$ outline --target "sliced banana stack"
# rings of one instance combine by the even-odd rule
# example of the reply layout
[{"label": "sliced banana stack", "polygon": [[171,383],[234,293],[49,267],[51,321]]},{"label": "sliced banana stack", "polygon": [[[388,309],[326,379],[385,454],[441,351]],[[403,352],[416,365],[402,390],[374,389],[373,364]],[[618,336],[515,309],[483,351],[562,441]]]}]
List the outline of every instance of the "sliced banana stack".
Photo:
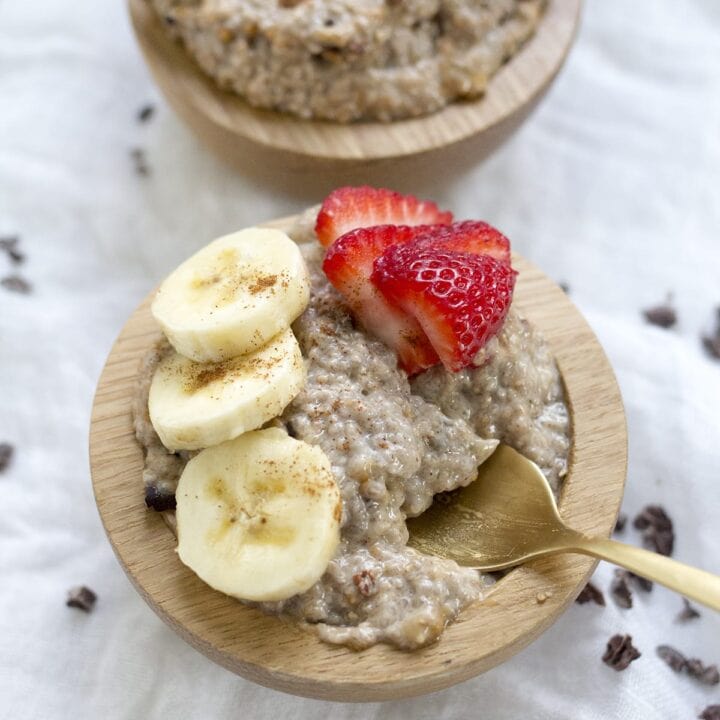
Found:
[{"label": "sliced banana stack", "polygon": [[151,308],[174,350],[159,363],[151,382],[148,404],[150,419],[164,446],[172,451],[204,449],[185,466],[176,491],[179,558],[212,587],[243,600],[279,600],[307,590],[324,572],[339,543],[341,503],[329,460],[320,448],[294,439],[278,428],[256,430],[282,412],[303,387],[305,379],[303,359],[290,325],[309,303],[309,276],[298,247],[278,230],[252,228],[216,240],[185,262],[162,283]]},{"label": "sliced banana stack", "polygon": [[163,359],[157,368],[150,386],[148,407],[151,421],[164,446],[173,451],[205,448],[222,443],[261,426],[281,413],[303,387],[305,378],[303,361],[300,349],[291,329],[287,329],[259,350],[219,363],[196,363],[174,352]]},{"label": "sliced banana stack", "polygon": [[281,231],[267,228],[249,228],[215,240],[179,266],[161,285],[152,304],[152,313],[172,345],[179,354],[198,362],[217,362],[258,350],[281,332],[287,329],[308,305],[310,285],[307,270],[298,246]]},{"label": "sliced banana stack", "polygon": [[308,589],[322,576],[338,545],[341,508],[339,493],[328,459],[321,449],[290,437],[281,429],[270,428],[244,434],[236,439],[202,451],[189,462],[182,473],[176,493],[177,507],[178,551],[181,561],[213,588],[240,599],[258,601],[281,600]]}]

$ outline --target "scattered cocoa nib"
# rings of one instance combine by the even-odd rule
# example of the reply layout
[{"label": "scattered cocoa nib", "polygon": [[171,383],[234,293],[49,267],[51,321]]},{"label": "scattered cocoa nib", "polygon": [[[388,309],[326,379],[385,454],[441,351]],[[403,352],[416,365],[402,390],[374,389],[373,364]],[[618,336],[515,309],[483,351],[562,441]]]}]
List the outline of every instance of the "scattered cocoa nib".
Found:
[{"label": "scattered cocoa nib", "polygon": [[701,720],[720,720],[720,705],[708,705],[702,712],[698,717]]},{"label": "scattered cocoa nib", "polygon": [[702,342],[705,349],[710,356],[716,359],[720,359],[720,305],[716,309],[716,325],[713,333],[710,335],[702,337]]},{"label": "scattered cocoa nib", "polygon": [[688,659],[680,652],[671,646],[661,645],[656,648],[657,655],[675,672],[684,672],[704,684],[711,685],[717,685],[720,681],[720,673],[716,665],[705,665],[701,660],[694,658]]},{"label": "scattered cocoa nib", "polygon": [[625,528],[628,519],[627,514],[621,512],[618,516],[616,522],[615,527],[613,532],[619,534],[623,532]]},{"label": "scattered cocoa nib", "polygon": [[653,587],[653,582],[649,580],[630,571],[626,571],[628,579],[634,583],[638,588],[644,592],[648,592],[652,591]]},{"label": "scattered cocoa nib", "polygon": [[649,323],[667,329],[673,327],[677,322],[677,314],[674,308],[668,303],[643,310],[644,319]]},{"label": "scattered cocoa nib", "polygon": [[86,612],[90,612],[93,608],[97,600],[97,596],[92,590],[85,586],[79,586],[69,589],[66,604],[69,607],[77,608]]},{"label": "scattered cocoa nib", "polygon": [[17,247],[19,243],[19,236],[7,236],[0,238],[0,250],[6,253],[7,256],[12,263],[17,265],[23,262],[25,258],[24,254],[19,251]]},{"label": "scattered cocoa nib", "polygon": [[676,621],[682,623],[687,622],[700,617],[700,612],[685,598],[683,598],[683,608],[676,617]]},{"label": "scattered cocoa nib", "polygon": [[704,684],[711,685],[716,685],[720,683],[720,672],[715,664],[706,666],[703,662],[698,659],[688,659],[686,665],[686,672],[692,677]]},{"label": "scattered cocoa nib", "polygon": [[643,534],[643,543],[646,548],[663,555],[668,556],[672,555],[674,544],[674,534],[670,531],[657,531]]},{"label": "scattered cocoa nib", "polygon": [[352,576],[352,580],[361,595],[366,597],[372,595],[375,589],[375,578],[371,571],[365,569],[358,573]]},{"label": "scattered cocoa nib", "polygon": [[12,459],[14,452],[14,447],[10,443],[4,442],[0,442],[0,473],[4,472],[9,465]]},{"label": "scattered cocoa nib", "polygon": [[150,120],[153,116],[155,112],[155,106],[149,103],[144,105],[138,110],[137,115],[137,119],[140,123],[144,123]]},{"label": "scattered cocoa nib", "polygon": [[561,281],[560,283],[559,281],[559,286],[563,291],[564,293],[569,294],[570,292],[570,287],[568,283],[563,281]]},{"label": "scattered cocoa nib", "polygon": [[601,660],[610,667],[617,671],[625,670],[629,664],[641,656],[641,653],[632,645],[632,636],[616,634],[610,638],[607,644],[606,650]]},{"label": "scattered cocoa nib", "polygon": [[633,525],[637,530],[644,530],[650,527],[661,530],[672,530],[673,526],[672,522],[667,514],[661,506],[657,505],[648,505],[634,518]]},{"label": "scattered cocoa nib", "polygon": [[674,544],[674,538],[673,523],[662,507],[658,505],[648,505],[635,517],[633,524],[636,529],[643,531],[643,544],[646,548],[667,556],[672,555]]},{"label": "scattered cocoa nib", "polygon": [[656,648],[657,655],[675,672],[680,672],[685,668],[687,660],[683,654],[670,646],[662,645]]},{"label": "scattered cocoa nib", "polygon": [[133,160],[136,173],[141,176],[148,176],[150,173],[150,169],[147,163],[144,149],[138,148],[133,148],[130,152],[131,157]]},{"label": "scattered cocoa nib", "polygon": [[581,592],[576,599],[577,604],[583,604],[591,602],[601,606],[605,606],[605,599],[603,594],[592,582],[588,582],[584,589]]},{"label": "scattered cocoa nib", "polygon": [[[708,354],[712,357],[720,360],[720,333],[714,337],[708,336],[704,336],[702,339],[703,345]],[[713,707],[720,707],[718,706],[710,706]]]},{"label": "scattered cocoa nib", "polygon": [[627,571],[616,569],[614,575],[610,588],[610,592],[613,599],[618,606],[625,609],[631,608],[633,603],[631,590],[628,584],[628,576]]},{"label": "scattered cocoa nib", "polygon": [[12,275],[4,277],[0,281],[0,285],[10,291],[22,294],[30,294],[32,290],[30,283],[23,278],[17,275]]},{"label": "scattered cocoa nib", "polygon": [[164,491],[154,486],[147,485],[145,492],[145,503],[147,507],[159,512],[176,509],[176,498],[174,493],[168,491]]}]

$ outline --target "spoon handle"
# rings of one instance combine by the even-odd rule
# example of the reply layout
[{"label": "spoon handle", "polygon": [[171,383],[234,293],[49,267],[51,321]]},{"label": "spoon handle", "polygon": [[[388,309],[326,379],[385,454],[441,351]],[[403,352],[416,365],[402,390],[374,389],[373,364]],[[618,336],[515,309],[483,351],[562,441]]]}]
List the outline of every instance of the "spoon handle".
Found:
[{"label": "spoon handle", "polygon": [[589,537],[577,534],[570,542],[572,550],[599,558],[623,567],[637,574],[659,583],[687,597],[714,609],[720,612],[720,576],[684,564],[665,556],[633,546],[603,538]]}]

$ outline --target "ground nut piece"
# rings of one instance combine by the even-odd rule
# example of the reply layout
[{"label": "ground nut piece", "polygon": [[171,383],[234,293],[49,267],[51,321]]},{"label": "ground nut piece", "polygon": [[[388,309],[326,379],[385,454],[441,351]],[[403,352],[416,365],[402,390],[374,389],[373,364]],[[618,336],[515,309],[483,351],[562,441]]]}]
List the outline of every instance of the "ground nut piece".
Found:
[{"label": "ground nut piece", "polygon": [[150,0],[172,34],[182,41],[202,69],[224,88],[231,89],[256,106],[289,112],[302,117],[347,122],[360,119],[390,120],[434,112],[457,98],[473,98],[483,93],[490,77],[534,32],[547,0],[412,0],[404,3],[381,0],[276,0]]}]

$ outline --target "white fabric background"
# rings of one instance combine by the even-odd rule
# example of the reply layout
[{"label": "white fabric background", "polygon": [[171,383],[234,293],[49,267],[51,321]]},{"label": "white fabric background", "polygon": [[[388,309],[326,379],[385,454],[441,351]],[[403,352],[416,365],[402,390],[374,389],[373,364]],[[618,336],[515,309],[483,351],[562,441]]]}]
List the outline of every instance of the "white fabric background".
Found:
[{"label": "white fabric background", "polygon": [[[0,479],[0,718],[34,718],[349,718],[694,718],[708,703],[720,703],[720,691],[673,674],[654,655],[654,646],[665,641],[709,661],[720,662],[720,617],[705,609],[700,620],[682,627],[672,622],[681,600],[662,588],[637,596],[634,610],[575,605],[535,644],[501,667],[462,685],[421,699],[355,706],[295,698],[253,685],[216,666],[175,636],[133,591],[110,550],[94,507],[87,462],[87,431],[93,390],[109,347],[129,313],[160,278],[197,247],[226,231],[291,212],[319,199],[335,179],[232,172],[207,153],[158,96],[134,44],[122,1],[1,0],[0,5],[0,235],[19,233],[29,260],[20,270],[36,287],[31,297],[0,290],[0,438],[17,444],[16,461]],[[648,502],[662,502],[676,521],[676,558],[720,572],[718,514],[720,507],[720,362],[710,360],[700,348],[699,333],[710,329],[720,297],[720,8],[719,0],[588,0],[580,36],[566,68],[537,113],[506,146],[480,167],[442,167],[421,175],[392,171],[349,179],[377,182],[433,197],[463,217],[484,217],[506,231],[518,249],[558,280],[565,280],[608,352],[622,388],[628,415],[630,463],[625,509],[632,515]],[[599,662],[606,640],[614,632],[630,632],[644,656],[619,675]],[[672,290],[681,321],[672,332],[645,325],[639,310],[662,300]],[[99,604],[90,616],[65,607],[65,590],[84,582],[99,592]],[[146,179],[135,175],[128,150],[144,147],[153,173]],[[145,101],[157,101],[158,113],[146,126],[136,123],[135,112]],[[595,580],[606,590],[612,570],[601,565]],[[11,270],[0,256],[0,276]]]}]

